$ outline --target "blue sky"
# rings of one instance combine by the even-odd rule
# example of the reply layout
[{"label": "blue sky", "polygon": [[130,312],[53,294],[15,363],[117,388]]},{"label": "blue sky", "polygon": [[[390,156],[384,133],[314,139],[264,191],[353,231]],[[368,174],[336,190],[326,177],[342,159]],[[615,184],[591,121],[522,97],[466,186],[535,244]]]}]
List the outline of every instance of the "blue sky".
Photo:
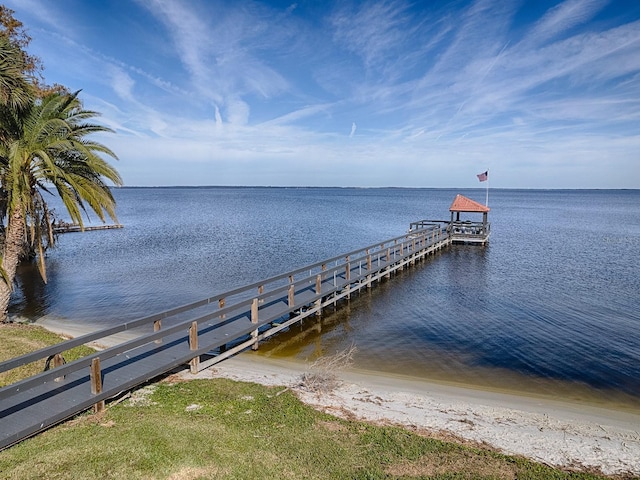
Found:
[{"label": "blue sky", "polygon": [[196,0],[4,0],[32,36],[30,52],[44,60],[46,81],[79,90],[86,107],[102,113],[101,122],[117,132],[101,139],[121,158],[116,164],[127,185],[210,185],[462,187],[480,186],[475,175],[489,169],[491,188],[640,188],[640,2],[635,0],[407,1],[268,2]]}]

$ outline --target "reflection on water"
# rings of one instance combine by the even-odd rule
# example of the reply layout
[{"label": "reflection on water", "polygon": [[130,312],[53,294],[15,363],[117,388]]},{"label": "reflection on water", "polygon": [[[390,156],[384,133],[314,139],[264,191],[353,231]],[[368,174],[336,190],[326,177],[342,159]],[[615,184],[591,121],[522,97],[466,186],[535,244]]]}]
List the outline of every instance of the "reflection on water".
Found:
[{"label": "reflection on water", "polygon": [[[640,400],[633,389],[622,391],[609,387],[595,388],[579,378],[564,378],[559,375],[539,375],[526,368],[519,370],[511,368],[508,360],[492,362],[482,358],[482,354],[454,340],[456,335],[478,336],[477,343],[486,343],[486,351],[497,350],[491,357],[500,358],[510,346],[497,331],[479,319],[475,328],[459,324],[460,316],[439,317],[437,304],[426,311],[413,311],[414,328],[407,328],[407,318],[400,318],[389,303],[398,301],[394,283],[400,281],[415,293],[419,293],[426,272],[405,271],[397,274],[390,280],[385,280],[370,290],[363,289],[334,308],[328,307],[321,317],[308,318],[262,343],[259,351],[253,354],[279,358],[289,358],[310,364],[319,357],[331,355],[356,345],[353,368],[362,370],[431,381],[562,400],[567,400],[640,413]],[[427,259],[418,269],[429,270],[436,259]],[[474,309],[462,309],[472,316]]]},{"label": "reflection on water", "polygon": [[[443,251],[360,294],[335,312],[326,311],[320,323],[310,320],[276,336],[262,346],[261,354],[289,356],[307,360],[357,344],[357,367],[438,380],[602,400],[606,398],[638,406],[640,399],[640,268],[640,222],[640,191],[543,191],[499,190],[492,192],[491,209],[492,238],[488,247],[459,246]],[[11,312],[33,318],[44,315],[103,325],[130,320],[216,294],[402,234],[414,220],[448,217],[448,207],[457,192],[483,201],[483,190],[271,188],[154,188],[115,190],[119,218],[125,229],[61,235],[58,248],[49,252],[47,286],[38,281],[35,268],[22,268]]]},{"label": "reflection on water", "polygon": [[[321,318],[309,319],[261,345],[259,355],[290,358],[310,363],[322,355],[330,355],[355,345],[358,349],[354,359],[354,368],[437,381],[572,400],[640,411],[636,382],[623,391],[609,387],[595,388],[580,376],[563,375],[555,371],[545,375],[536,370],[537,355],[546,356],[545,352],[532,352],[533,342],[526,348],[510,329],[503,331],[491,317],[494,306],[485,285],[463,274],[472,266],[482,271],[487,254],[477,247],[462,247],[438,253],[413,269],[400,272],[389,281],[383,281],[371,290],[363,290],[335,309],[326,309]],[[515,330],[526,328],[517,324],[517,315],[513,318]]]},{"label": "reflection on water", "polygon": [[35,260],[34,261],[23,262],[17,267],[15,287],[16,291],[14,295],[19,294],[23,300],[23,307],[21,311],[21,315],[27,318],[38,318],[48,313],[49,305],[48,296],[46,293],[46,286],[41,277]]}]

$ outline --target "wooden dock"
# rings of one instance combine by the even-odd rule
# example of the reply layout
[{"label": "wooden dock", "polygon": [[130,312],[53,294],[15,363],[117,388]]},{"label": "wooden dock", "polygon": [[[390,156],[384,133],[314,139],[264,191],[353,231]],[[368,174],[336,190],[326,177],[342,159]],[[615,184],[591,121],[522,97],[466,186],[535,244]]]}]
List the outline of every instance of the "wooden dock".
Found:
[{"label": "wooden dock", "polygon": [[[452,244],[451,234],[445,223],[424,221],[415,223],[405,235],[310,265],[206,299],[69,340],[29,354],[0,363],[0,373],[33,362],[50,363],[54,368],[0,389],[0,450],[92,407],[98,411],[104,408],[105,401],[179,366],[188,364],[194,373],[217,363],[247,348],[257,349],[261,341],[306,318],[319,316],[325,307],[337,304],[360,290],[369,288],[398,271],[414,265],[429,255]],[[99,341],[116,333],[137,331],[140,335],[133,339],[69,363],[62,361],[65,351],[82,344]]]},{"label": "wooden dock", "polygon": [[116,229],[120,229],[124,226],[120,224],[111,224],[91,226],[86,226],[82,227],[76,224],[66,224],[64,223],[53,226],[53,233],[56,234],[76,232],[87,231],[105,230]]}]

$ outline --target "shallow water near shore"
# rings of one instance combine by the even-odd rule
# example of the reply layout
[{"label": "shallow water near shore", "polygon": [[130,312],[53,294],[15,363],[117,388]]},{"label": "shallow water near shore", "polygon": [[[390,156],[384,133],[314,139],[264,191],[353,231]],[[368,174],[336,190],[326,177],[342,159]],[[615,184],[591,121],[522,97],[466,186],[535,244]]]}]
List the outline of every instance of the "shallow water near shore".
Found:
[{"label": "shallow water near shore", "polygon": [[[640,409],[640,261],[637,254],[640,240],[640,191],[561,191],[491,190],[490,197],[492,236],[488,247],[458,246],[444,251],[354,297],[335,311],[327,310],[319,323],[312,319],[262,344],[260,354],[308,360],[356,345],[355,367],[443,381]],[[236,188],[124,188],[115,190],[119,219],[125,229],[60,235],[58,248],[48,253],[49,284],[38,283],[34,269],[23,267],[11,313],[34,319],[43,316],[106,326],[184,304],[404,233],[412,220],[449,218],[448,206],[458,192],[484,203],[485,190],[421,189]]]}]

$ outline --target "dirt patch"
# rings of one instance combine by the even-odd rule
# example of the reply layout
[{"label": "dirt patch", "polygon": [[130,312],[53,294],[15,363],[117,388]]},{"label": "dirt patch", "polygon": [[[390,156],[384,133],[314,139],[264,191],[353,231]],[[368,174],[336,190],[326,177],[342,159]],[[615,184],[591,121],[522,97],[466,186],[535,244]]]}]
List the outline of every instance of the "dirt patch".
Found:
[{"label": "dirt patch", "polygon": [[404,462],[392,465],[386,469],[386,473],[392,476],[404,476],[417,477],[451,474],[464,478],[489,477],[504,480],[512,480],[518,477],[516,468],[499,459],[495,459],[488,456],[480,457],[461,451],[447,454],[426,455],[415,462]]},{"label": "dirt patch", "polygon": [[130,407],[144,407],[154,405],[158,402],[152,402],[151,397],[157,388],[157,385],[148,385],[133,392],[128,400],[125,404]]},{"label": "dirt patch", "polygon": [[317,423],[317,427],[323,428],[329,431],[334,432],[342,432],[347,430],[347,428],[343,425],[337,422],[323,421],[321,421]]},{"label": "dirt patch", "polygon": [[202,468],[204,467],[187,467],[183,468],[167,477],[170,480],[193,480],[203,478],[218,478],[225,475],[227,473],[220,469],[212,466],[213,467]]}]

